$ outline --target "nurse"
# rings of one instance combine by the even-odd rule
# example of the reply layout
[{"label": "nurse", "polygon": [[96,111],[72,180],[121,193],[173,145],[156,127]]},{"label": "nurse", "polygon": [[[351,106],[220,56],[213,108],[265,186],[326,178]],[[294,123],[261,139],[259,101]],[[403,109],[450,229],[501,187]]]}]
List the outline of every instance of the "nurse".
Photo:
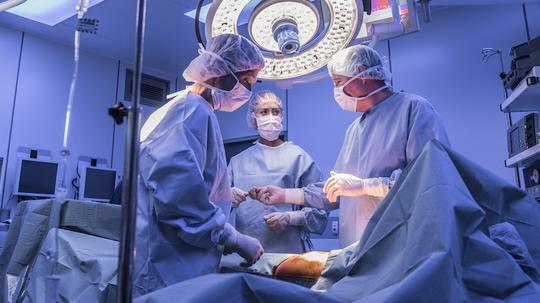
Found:
[{"label": "nurse", "polygon": [[248,266],[257,261],[263,252],[263,248],[257,239],[239,233],[227,222],[232,198],[228,177],[222,137],[214,110],[234,111],[250,99],[252,85],[256,82],[258,71],[264,67],[264,61],[259,49],[248,40],[238,35],[226,34],[211,39],[204,51],[190,63],[183,75],[186,81],[194,83],[152,114],[142,128],[141,135],[140,163],[135,260],[134,295],[138,296],[195,277],[216,272],[224,249],[226,253],[235,252],[244,258]]},{"label": "nurse", "polygon": [[[249,190],[255,186],[273,185],[285,188],[300,188],[322,180],[322,174],[310,155],[297,145],[290,141],[284,142],[279,136],[283,128],[283,106],[280,98],[274,93],[270,91],[259,91],[250,101],[247,116],[248,125],[258,131],[260,137],[251,147],[231,159],[228,169],[232,187],[233,197],[233,211],[231,215],[238,231],[256,238],[263,244],[265,252],[280,253],[302,253],[312,248],[309,239],[310,233],[322,233],[326,226],[328,214],[323,210],[287,204],[265,205],[257,202],[248,197]],[[256,192],[251,194],[256,197]]]},{"label": "nurse", "polygon": [[327,65],[334,84],[334,99],[343,110],[361,113],[348,129],[331,177],[325,182],[316,183],[300,189],[284,189],[273,185],[257,189],[257,199],[266,204],[271,205],[283,202],[325,209],[340,208],[340,247],[346,247],[360,239],[370,218],[398,178],[402,169],[415,159],[429,140],[436,139],[449,147],[449,141],[441,119],[431,104],[424,97],[404,92],[394,92],[390,84],[391,74],[383,65],[381,57],[374,49],[361,45],[357,45],[339,51]]}]

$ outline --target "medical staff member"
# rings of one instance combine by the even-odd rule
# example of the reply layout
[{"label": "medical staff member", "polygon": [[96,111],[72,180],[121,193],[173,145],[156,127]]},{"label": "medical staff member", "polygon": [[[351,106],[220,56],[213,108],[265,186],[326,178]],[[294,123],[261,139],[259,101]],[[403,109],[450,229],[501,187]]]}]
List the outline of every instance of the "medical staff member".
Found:
[{"label": "medical staff member", "polygon": [[324,183],[317,183],[301,189],[284,189],[272,186],[260,189],[257,198],[268,204],[284,202],[320,208],[330,208],[339,207],[340,225],[340,247],[346,247],[360,239],[370,218],[399,176],[400,172],[418,155],[429,140],[436,139],[449,147],[449,141],[441,119],[431,104],[425,99],[417,95],[403,92],[394,92],[390,85],[391,75],[385,67],[379,54],[373,49],[366,46],[357,45],[342,50],[336,54],[328,64],[328,69],[334,83],[334,99],[343,110],[363,113],[349,126],[331,177]]},{"label": "medical staff member", "polygon": [[255,263],[263,252],[260,242],[254,238],[239,233],[227,222],[232,198],[228,177],[222,137],[214,110],[234,111],[250,99],[252,85],[256,82],[258,71],[264,67],[264,60],[258,48],[245,38],[237,35],[227,34],[218,36],[210,40],[205,51],[193,60],[183,74],[186,81],[194,83],[152,114],[141,129],[140,165],[136,238],[134,290],[135,295],[141,295],[194,277],[217,272],[223,249],[227,252],[236,252],[245,259],[247,264]]},{"label": "medical staff member", "polygon": [[285,142],[278,137],[283,129],[283,105],[280,98],[274,93],[270,91],[260,91],[250,101],[247,116],[248,125],[258,131],[260,137],[256,143],[231,159],[228,169],[232,187],[233,199],[233,209],[231,216],[237,230],[242,233],[251,236],[260,240],[266,252],[279,253],[302,253],[312,248],[309,239],[309,233],[313,232],[321,234],[325,229],[327,221],[327,216],[324,210],[287,204],[265,205],[249,198],[249,190],[255,186],[263,186],[269,184],[286,188],[300,188],[322,180],[322,174],[310,155],[297,145],[289,141]]}]

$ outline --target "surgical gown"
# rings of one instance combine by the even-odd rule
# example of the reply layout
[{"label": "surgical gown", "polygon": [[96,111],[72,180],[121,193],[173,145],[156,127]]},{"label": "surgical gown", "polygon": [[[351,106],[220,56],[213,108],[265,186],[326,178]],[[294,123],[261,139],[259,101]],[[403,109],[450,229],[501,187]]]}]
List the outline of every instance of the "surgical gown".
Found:
[{"label": "surgical gown", "polygon": [[[422,97],[412,94],[399,92],[392,95],[363,114],[349,126],[340,152],[336,162],[334,170],[339,173],[346,173],[354,175],[360,178],[395,178],[396,172],[402,169],[416,157],[430,140],[436,139],[449,147],[449,141],[441,119],[430,103]],[[340,247],[346,247],[360,239],[370,218],[384,197],[366,196],[356,197],[339,197]],[[322,191],[323,183],[317,183],[304,188],[305,198],[305,203],[307,206],[331,209],[339,206],[335,203],[330,204],[326,196]]]},{"label": "surgical gown", "polygon": [[[291,142],[286,142],[277,147],[270,147],[257,142],[251,147],[231,159],[228,169],[232,186],[248,191],[254,186],[276,185],[285,188],[300,188],[322,180],[322,174],[313,160],[303,149]],[[238,231],[258,239],[262,244],[266,252],[279,253],[300,253],[306,250],[304,241],[309,232],[322,233],[327,225],[327,213],[323,210],[305,207],[300,210],[304,213],[305,223],[304,227],[292,226],[287,226],[283,232],[275,232],[269,229],[263,217],[268,214],[275,212],[284,212],[296,210],[290,204],[265,205],[248,197],[242,204],[231,213],[231,220]]]},{"label": "surgical gown", "polygon": [[140,166],[137,217],[134,288],[135,296],[150,292],[184,280],[210,273],[217,272],[223,249],[218,242],[229,213],[232,199],[229,183],[222,139],[217,119],[209,105],[203,98],[186,90],[152,114],[141,130]]}]

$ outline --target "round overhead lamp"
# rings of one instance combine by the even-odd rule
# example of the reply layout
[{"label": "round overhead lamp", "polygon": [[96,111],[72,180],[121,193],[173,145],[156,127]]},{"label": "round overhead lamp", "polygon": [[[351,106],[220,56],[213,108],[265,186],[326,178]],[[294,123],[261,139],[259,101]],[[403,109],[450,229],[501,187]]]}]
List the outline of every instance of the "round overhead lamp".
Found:
[{"label": "round overhead lamp", "polygon": [[269,80],[278,80],[319,78],[321,74],[326,72],[321,70],[336,52],[350,45],[352,41],[356,39],[363,19],[363,0],[224,0],[214,0],[207,14],[205,32],[207,39],[222,34],[228,33],[239,34],[249,39],[260,48],[265,58],[265,68],[259,72],[258,78]]}]

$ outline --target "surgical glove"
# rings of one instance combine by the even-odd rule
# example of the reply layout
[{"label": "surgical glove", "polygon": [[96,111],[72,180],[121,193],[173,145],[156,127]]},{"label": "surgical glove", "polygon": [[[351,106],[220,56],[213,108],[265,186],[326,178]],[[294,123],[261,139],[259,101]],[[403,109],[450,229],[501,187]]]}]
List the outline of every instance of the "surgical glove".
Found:
[{"label": "surgical glove", "polygon": [[275,232],[279,233],[285,230],[286,226],[290,225],[289,224],[290,219],[288,213],[284,212],[275,212],[267,215],[263,217],[269,229]]},{"label": "surgical glove", "polygon": [[384,177],[361,179],[355,176],[348,174],[339,174],[332,171],[331,176],[326,182],[323,190],[326,194],[331,203],[337,201],[337,196],[359,196],[366,195],[381,198],[385,197],[393,186],[401,174],[401,170],[396,170],[390,178]]},{"label": "surgical glove", "polygon": [[246,201],[246,197],[248,196],[248,192],[246,192],[238,188],[234,187],[231,188],[231,189],[233,197],[232,203],[232,207],[235,208],[239,207],[239,206],[242,202]]},{"label": "surgical glove", "polygon": [[249,191],[249,197],[254,200],[258,200],[257,197],[258,199],[259,192],[264,188],[262,187],[252,187]]},{"label": "surgical glove", "polygon": [[263,217],[269,229],[275,232],[281,232],[285,230],[286,226],[303,226],[305,223],[304,212],[300,211],[294,211],[290,212],[273,212]]},{"label": "surgical glove", "polygon": [[342,173],[337,173],[331,170],[331,176],[326,182],[323,190],[330,202],[336,202],[338,196],[360,196],[365,194],[364,188],[364,184],[363,180],[353,175]]},{"label": "surgical glove", "polygon": [[303,189],[285,189],[275,186],[268,185],[270,186],[255,189],[256,195],[256,199],[263,203],[267,205],[272,205],[284,203],[303,205],[304,203],[304,194]]},{"label": "surgical glove", "polygon": [[246,262],[241,263],[240,266],[248,267],[252,265],[258,261],[264,252],[264,250],[260,242],[256,239],[246,235],[239,233],[233,226],[228,223],[226,223],[220,240],[220,244],[223,244],[225,248],[224,250],[224,254],[229,254],[235,251],[239,255],[244,258]]}]

